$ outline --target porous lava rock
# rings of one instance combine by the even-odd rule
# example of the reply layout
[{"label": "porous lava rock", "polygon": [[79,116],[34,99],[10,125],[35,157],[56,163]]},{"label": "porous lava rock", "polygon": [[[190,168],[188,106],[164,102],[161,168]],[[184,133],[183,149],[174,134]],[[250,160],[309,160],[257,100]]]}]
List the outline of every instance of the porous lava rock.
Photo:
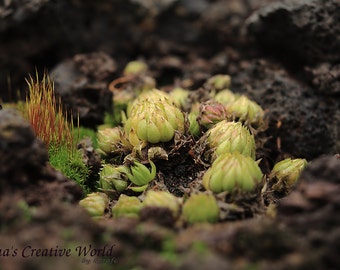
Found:
[{"label": "porous lava rock", "polygon": [[29,205],[38,205],[55,200],[74,202],[78,201],[82,196],[82,192],[79,186],[51,167],[48,163],[48,155],[46,147],[40,140],[36,138],[30,125],[17,111],[10,109],[2,109],[0,112],[0,155],[1,159],[0,174],[0,193],[8,193],[22,197]]}]

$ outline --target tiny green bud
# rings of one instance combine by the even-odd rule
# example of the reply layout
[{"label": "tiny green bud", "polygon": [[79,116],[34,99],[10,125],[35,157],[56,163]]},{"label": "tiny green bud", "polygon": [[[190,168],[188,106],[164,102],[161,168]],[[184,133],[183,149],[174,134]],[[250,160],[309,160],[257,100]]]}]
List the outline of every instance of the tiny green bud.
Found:
[{"label": "tiny green bud", "polygon": [[255,159],[255,152],[256,146],[254,137],[247,128],[243,126],[241,122],[229,122],[225,120],[218,123],[208,130],[206,134],[208,145],[210,149],[215,149],[211,159],[213,160],[220,155],[228,152],[232,153],[237,151],[246,156],[250,156],[251,158]]},{"label": "tiny green bud", "polygon": [[104,215],[105,210],[108,206],[109,200],[108,196],[104,193],[96,192],[95,193],[91,193],[89,194],[83,199],[79,201],[79,204],[87,210],[90,215],[95,217]]},{"label": "tiny green bud", "polygon": [[170,141],[174,136],[176,130],[183,132],[185,119],[183,113],[159,90],[151,91],[147,97],[142,98],[137,102],[132,104],[129,115],[129,118],[126,120],[124,128],[128,136],[130,143],[134,146],[138,145],[142,141],[154,144],[157,143]]},{"label": "tiny green bud", "polygon": [[188,115],[189,127],[189,131],[192,136],[196,138],[200,136],[201,132],[201,129],[199,124],[197,120],[197,116],[199,115],[193,112],[190,112]]},{"label": "tiny green bud", "polygon": [[148,184],[141,186],[130,186],[129,189],[135,192],[140,193],[144,192],[148,187]]},{"label": "tiny green bud", "polygon": [[223,74],[218,74],[209,78],[205,84],[205,86],[206,88],[218,91],[228,88],[230,88],[231,82],[231,78],[229,75]]},{"label": "tiny green bud", "polygon": [[144,207],[154,207],[167,208],[171,210],[175,218],[178,215],[180,206],[179,199],[170,193],[166,191],[159,191],[149,190],[146,194],[143,203]]},{"label": "tiny green bud", "polygon": [[137,197],[133,196],[127,196],[123,194],[121,194],[118,200],[114,206],[112,208],[112,213],[113,217],[119,217],[123,216],[132,217],[138,217],[138,215],[142,207],[142,203],[141,202]]},{"label": "tiny green bud", "polygon": [[110,154],[113,153],[118,150],[120,141],[120,128],[116,127],[112,128],[106,128],[98,130],[97,134],[98,146],[100,150],[106,154]]},{"label": "tiny green bud", "polygon": [[300,175],[302,170],[307,166],[307,160],[302,158],[295,159],[287,158],[275,164],[269,176],[269,182],[272,186],[273,190],[278,192],[282,192],[287,193],[297,181]]},{"label": "tiny green bud", "polygon": [[228,89],[224,89],[219,92],[214,96],[214,100],[224,105],[227,105],[235,101],[238,97],[238,95],[233,93],[233,92]]},{"label": "tiny green bud", "polygon": [[97,133],[97,137],[99,150],[103,155],[108,155],[121,152],[128,152],[131,148],[132,150],[132,146],[129,142],[129,141],[121,127],[115,127],[111,128],[107,128],[99,129]]},{"label": "tiny green bud", "polygon": [[197,120],[200,125],[206,129],[210,128],[211,127],[215,124],[219,122],[227,119],[227,112],[225,106],[222,104],[212,100],[209,100],[209,101],[201,103],[199,111],[199,116],[198,114]]},{"label": "tiny green bud", "polygon": [[185,221],[190,224],[205,222],[213,223],[217,221],[219,217],[219,207],[215,198],[212,194],[199,193],[197,194],[192,194],[185,202],[183,206],[182,212],[182,216]]},{"label": "tiny green bud", "polygon": [[226,191],[231,192],[235,190],[239,190],[249,192],[253,191],[256,187],[261,181],[263,176],[261,170],[258,165],[251,157],[242,155],[238,151],[233,153],[226,153],[221,155],[213,162],[211,167],[206,171],[203,177],[203,186],[208,190],[218,193]]},{"label": "tiny green bud", "polygon": [[148,70],[148,67],[146,63],[142,61],[134,60],[136,61],[132,61],[128,62],[123,71],[123,74],[126,75],[132,75],[144,73]]},{"label": "tiny green bud", "polygon": [[139,162],[135,161],[134,161],[132,166],[130,167],[131,173],[127,173],[127,175],[130,181],[134,184],[138,186],[142,186],[146,185],[154,179],[156,175],[156,167],[154,163],[150,160],[149,160],[151,167],[151,172],[146,166]]},{"label": "tiny green bud", "polygon": [[115,166],[114,166],[110,164],[104,164],[99,174],[100,176],[99,184],[102,189],[108,189],[108,190],[112,189],[116,190],[120,192],[124,191],[127,187],[128,183],[127,182],[128,178],[127,175],[129,172],[129,168],[123,165]]},{"label": "tiny green bud", "polygon": [[255,128],[258,128],[264,125],[265,121],[264,120],[264,112],[262,108],[255,102],[243,95],[239,97],[234,101],[225,106],[228,113],[229,114],[235,119],[236,119],[242,122]]},{"label": "tiny green bud", "polygon": [[169,94],[172,99],[177,107],[179,108],[183,108],[187,102],[188,97],[189,95],[189,91],[179,87],[177,87],[173,89]]}]

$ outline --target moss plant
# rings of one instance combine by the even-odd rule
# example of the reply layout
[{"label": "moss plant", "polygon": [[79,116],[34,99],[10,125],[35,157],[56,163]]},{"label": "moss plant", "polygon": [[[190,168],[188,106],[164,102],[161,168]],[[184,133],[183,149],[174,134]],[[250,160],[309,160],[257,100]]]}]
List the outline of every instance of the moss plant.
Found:
[{"label": "moss plant", "polygon": [[80,185],[83,189],[85,193],[90,192],[89,188],[85,184],[87,178],[89,174],[89,168],[87,168],[82,159],[81,153],[75,150],[71,155],[68,149],[64,146],[54,147],[56,146],[51,145],[48,149],[49,158],[49,162],[51,166],[62,172],[65,176],[73,180]]},{"label": "moss plant", "polygon": [[40,138],[47,146],[52,145],[64,145],[68,147],[70,152],[72,151],[74,141],[73,134],[73,122],[69,122],[67,114],[64,114],[62,108],[60,100],[57,100],[54,91],[54,84],[46,73],[40,82],[37,73],[36,75],[36,80],[31,77],[27,81],[29,89],[28,95],[26,98],[26,108],[25,112],[36,136]]},{"label": "moss plant", "polygon": [[30,123],[35,134],[39,138],[44,142],[48,150],[50,165],[61,171],[64,175],[78,183],[87,194],[89,189],[84,185],[85,181],[89,174],[89,170],[83,162],[81,154],[76,148],[77,141],[79,138],[79,129],[76,132],[72,121],[69,121],[68,115],[63,112],[61,101],[56,98],[54,91],[54,83],[45,72],[41,82],[37,74],[34,80],[31,76],[27,81],[29,89],[25,104],[23,113]]}]

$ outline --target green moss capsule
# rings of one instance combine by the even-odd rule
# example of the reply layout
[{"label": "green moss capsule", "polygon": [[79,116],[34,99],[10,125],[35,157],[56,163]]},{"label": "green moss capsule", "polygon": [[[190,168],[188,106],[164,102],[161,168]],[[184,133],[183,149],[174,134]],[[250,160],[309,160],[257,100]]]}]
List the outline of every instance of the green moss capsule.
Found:
[{"label": "green moss capsule", "polygon": [[226,153],[220,156],[213,162],[211,167],[207,170],[203,177],[203,186],[208,190],[218,193],[226,191],[232,192],[235,190],[239,190],[247,192],[251,192],[255,190],[256,186],[261,182],[263,175],[258,165],[251,157],[242,155],[238,151],[233,153]]},{"label": "green moss capsule", "polygon": [[138,215],[142,207],[142,203],[141,202],[137,197],[127,196],[123,194],[121,194],[118,200],[114,206],[112,208],[112,213],[113,217],[119,217],[123,216],[130,217],[138,217]]},{"label": "green moss capsule", "polygon": [[170,209],[173,214],[174,218],[175,217],[179,214],[180,204],[179,199],[170,193],[166,191],[157,191],[149,190],[146,194],[146,195],[143,201],[143,206],[146,207],[157,207],[166,208]]},{"label": "green moss capsule", "polygon": [[302,170],[307,166],[307,160],[299,158],[295,159],[287,158],[275,164],[269,176],[269,184],[272,185],[273,190],[280,192],[284,192],[284,193],[288,192],[297,181],[300,175]]},{"label": "green moss capsule", "polygon": [[249,156],[253,159],[255,159],[255,154],[256,146],[254,136],[250,133],[249,129],[243,126],[241,122],[229,122],[225,120],[218,123],[211,128],[206,132],[206,136],[208,143],[208,147],[215,150],[212,156],[212,160],[225,153],[229,153],[238,152],[245,156]]},{"label": "green moss capsule", "polygon": [[185,202],[183,206],[182,212],[182,216],[185,221],[190,224],[206,222],[213,223],[218,221],[219,215],[219,207],[215,198],[212,194],[198,193],[200,194],[192,194]]},{"label": "green moss capsule", "polygon": [[109,199],[107,195],[103,193],[97,192],[93,193],[89,193],[85,198],[78,202],[83,207],[88,211],[90,215],[95,217],[104,215],[105,211],[108,207]]}]

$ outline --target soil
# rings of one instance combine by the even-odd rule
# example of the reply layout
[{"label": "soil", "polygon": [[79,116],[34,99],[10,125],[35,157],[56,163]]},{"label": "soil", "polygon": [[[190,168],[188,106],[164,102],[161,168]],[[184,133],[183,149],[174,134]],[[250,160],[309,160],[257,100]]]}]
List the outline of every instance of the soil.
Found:
[{"label": "soil", "polygon": [[[266,200],[253,202],[251,198],[239,208],[231,208],[231,203],[224,206],[225,218],[216,224],[190,226],[176,223],[165,210],[146,208],[139,219],[105,217],[98,219],[91,218],[77,203],[84,195],[80,187],[50,166],[46,148],[34,135],[29,123],[12,109],[0,108],[0,269],[11,269],[184,269],[337,269],[340,265],[339,253],[340,247],[340,97],[340,50],[339,1],[305,0],[276,1],[272,0],[181,0],[143,1],[139,0],[95,1],[8,0],[0,3],[0,103],[14,102],[24,96],[27,86],[25,80],[29,74],[49,70],[55,82],[55,88],[67,109],[79,112],[81,125],[93,128],[103,123],[105,112],[112,111],[112,93],[109,89],[110,82],[120,77],[124,67],[129,60],[141,59],[149,65],[149,76],[155,78],[157,87],[165,89],[178,85],[194,91],[204,89],[204,82],[214,74],[229,74],[232,79],[231,90],[245,94],[258,103],[265,110],[269,127],[257,136],[262,143],[256,154],[264,173],[268,174],[275,163],[286,157],[305,158],[310,162],[289,194],[279,195],[267,194]],[[197,184],[195,179],[205,168],[203,164],[197,164],[190,152],[191,144],[187,142],[178,149],[177,155],[169,156],[169,162],[160,161],[156,164],[159,169],[158,180],[177,196],[182,196]],[[89,141],[79,146],[87,157],[87,162],[98,170],[100,162]],[[85,256],[81,253],[85,248],[92,250]]]}]

